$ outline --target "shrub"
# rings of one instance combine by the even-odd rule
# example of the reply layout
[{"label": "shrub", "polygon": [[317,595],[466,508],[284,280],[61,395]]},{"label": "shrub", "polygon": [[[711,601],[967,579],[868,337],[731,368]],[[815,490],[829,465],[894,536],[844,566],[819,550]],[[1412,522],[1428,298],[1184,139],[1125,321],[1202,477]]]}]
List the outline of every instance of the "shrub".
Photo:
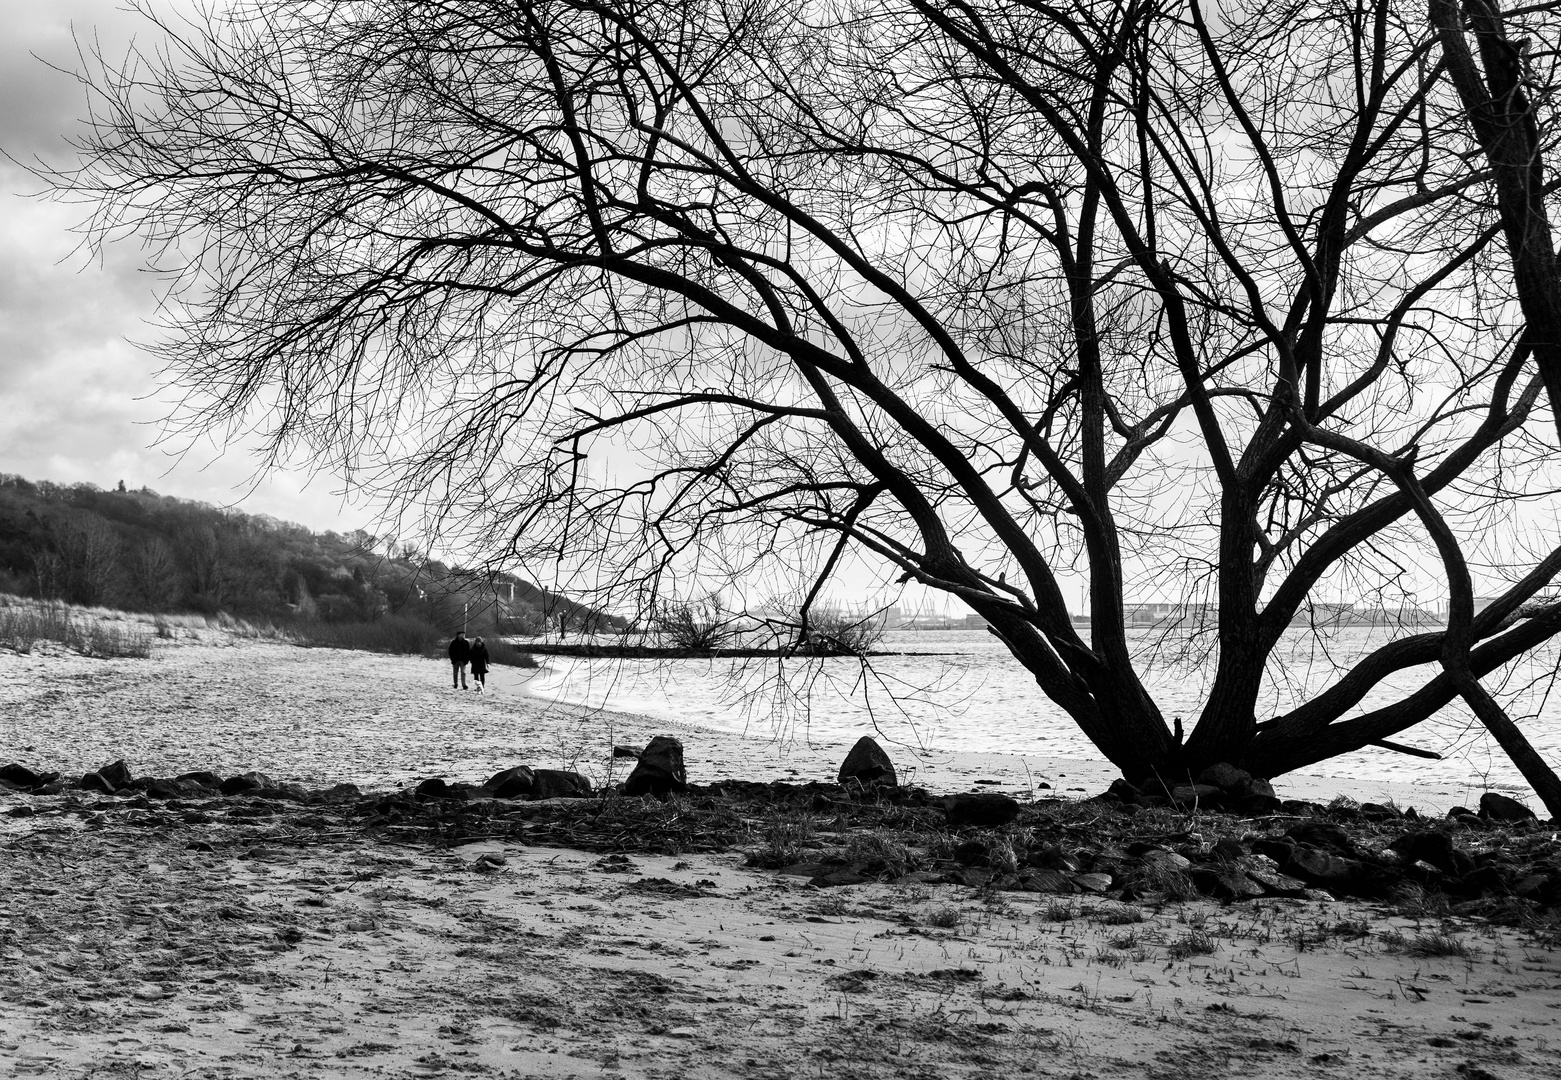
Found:
[{"label": "shrub", "polygon": [[84,655],[101,658],[151,658],[153,639],[151,634],[141,629],[115,627],[97,621],[78,634],[75,646]]},{"label": "shrub", "polygon": [[52,641],[92,658],[150,658],[153,640],[150,633],[141,628],[116,626],[90,615],[83,618],[73,618],[71,610],[62,604],[23,604],[0,607],[0,646],[22,654],[30,654],[39,642]]},{"label": "shrub", "polygon": [[326,647],[402,655],[442,655],[444,634],[441,629],[431,622],[410,617],[393,615],[372,621],[336,622],[321,620],[302,620],[289,624],[292,635],[299,643],[308,647]]},{"label": "shrub", "polygon": [[778,869],[802,861],[802,857],[814,835],[814,822],[811,814],[778,815],[765,822],[761,829],[762,846],[748,854],[747,861],[749,865],[770,869]]}]

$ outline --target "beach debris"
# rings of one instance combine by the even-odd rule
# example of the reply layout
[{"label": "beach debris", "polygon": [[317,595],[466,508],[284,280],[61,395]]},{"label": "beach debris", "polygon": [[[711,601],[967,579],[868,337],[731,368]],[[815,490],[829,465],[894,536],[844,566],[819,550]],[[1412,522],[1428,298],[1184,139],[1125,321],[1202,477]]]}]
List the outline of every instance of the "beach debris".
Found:
[{"label": "beach debris", "polygon": [[625,782],[623,791],[626,796],[651,795],[661,797],[687,789],[687,777],[683,754],[683,745],[678,739],[668,736],[655,736],[639,756],[637,764]]},{"label": "beach debris", "polygon": [[838,782],[843,785],[855,783],[865,786],[881,785],[897,787],[897,773],[889,756],[872,737],[864,735],[858,739],[845,758],[838,772]]},{"label": "beach debris", "polygon": [[1487,791],[1481,795],[1479,815],[1484,818],[1497,821],[1512,822],[1534,819],[1538,816],[1523,803],[1511,797],[1495,792]]},{"label": "beach debris", "polygon": [[1012,798],[1001,793],[982,792],[952,795],[945,798],[944,805],[946,820],[950,828],[996,828],[1010,823],[1018,817],[1021,809],[1019,804]]}]

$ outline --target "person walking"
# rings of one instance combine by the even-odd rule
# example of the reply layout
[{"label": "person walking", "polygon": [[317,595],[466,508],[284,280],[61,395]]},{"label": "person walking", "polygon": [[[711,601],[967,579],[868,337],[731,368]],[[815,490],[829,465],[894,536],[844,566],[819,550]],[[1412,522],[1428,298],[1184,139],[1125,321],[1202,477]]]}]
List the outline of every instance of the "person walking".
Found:
[{"label": "person walking", "polygon": [[485,677],[489,667],[489,653],[481,635],[474,637],[471,647],[470,656],[470,667],[476,689],[480,691],[485,690]]},{"label": "person walking", "polygon": [[465,632],[461,630],[449,644],[448,652],[452,667],[453,688],[467,689],[466,680],[467,665],[471,657],[471,644],[466,640]]}]

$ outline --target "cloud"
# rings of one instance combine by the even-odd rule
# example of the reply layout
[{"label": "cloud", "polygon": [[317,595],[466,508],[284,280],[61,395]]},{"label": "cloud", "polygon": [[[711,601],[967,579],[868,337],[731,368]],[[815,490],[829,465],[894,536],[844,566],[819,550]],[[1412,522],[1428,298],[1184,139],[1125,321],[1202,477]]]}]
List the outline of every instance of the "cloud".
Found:
[{"label": "cloud", "polygon": [[[28,197],[41,183],[11,161],[0,160],[0,469],[33,479],[139,487],[301,522],[315,528],[351,529],[373,517],[365,507],[343,507],[339,481],[286,472],[255,486],[252,447],[198,447],[180,458],[153,444],[170,395],[159,392],[155,358],[131,343],[155,335],[157,281],[142,268],[142,253],[133,242],[113,245],[96,258],[82,248],[77,228],[91,208]],[[69,137],[80,132],[88,100],[71,75],[51,68],[76,68],[78,40],[100,48],[109,59],[123,56],[134,38],[143,48],[155,39],[144,19],[122,9],[122,0],[52,0],[6,4],[0,29],[0,149],[23,164],[40,158],[60,165],[70,160]]]}]

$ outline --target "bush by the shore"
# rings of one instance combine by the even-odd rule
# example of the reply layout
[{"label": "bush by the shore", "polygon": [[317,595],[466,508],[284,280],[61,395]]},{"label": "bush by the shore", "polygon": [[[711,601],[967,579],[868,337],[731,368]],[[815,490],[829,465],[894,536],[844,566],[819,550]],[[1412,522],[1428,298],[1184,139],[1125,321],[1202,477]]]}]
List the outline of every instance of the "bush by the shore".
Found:
[{"label": "bush by the shore", "polygon": [[89,657],[104,658],[120,657],[145,658],[151,655],[153,636],[144,626],[118,624],[107,620],[84,617],[62,604],[21,603],[0,606],[0,646],[22,654],[30,654],[37,645],[44,642],[56,642]]},{"label": "bush by the shore", "polygon": [[[150,658],[157,639],[173,639],[180,629],[216,628],[243,637],[284,641],[304,647],[331,648],[443,659],[450,634],[433,622],[411,616],[389,615],[370,621],[335,622],[317,619],[245,620],[220,611],[214,614],[139,614],[0,595],[0,648],[28,655],[41,643],[52,642],[93,658]],[[492,665],[528,668],[539,666],[533,656],[494,636],[487,641]]]}]

